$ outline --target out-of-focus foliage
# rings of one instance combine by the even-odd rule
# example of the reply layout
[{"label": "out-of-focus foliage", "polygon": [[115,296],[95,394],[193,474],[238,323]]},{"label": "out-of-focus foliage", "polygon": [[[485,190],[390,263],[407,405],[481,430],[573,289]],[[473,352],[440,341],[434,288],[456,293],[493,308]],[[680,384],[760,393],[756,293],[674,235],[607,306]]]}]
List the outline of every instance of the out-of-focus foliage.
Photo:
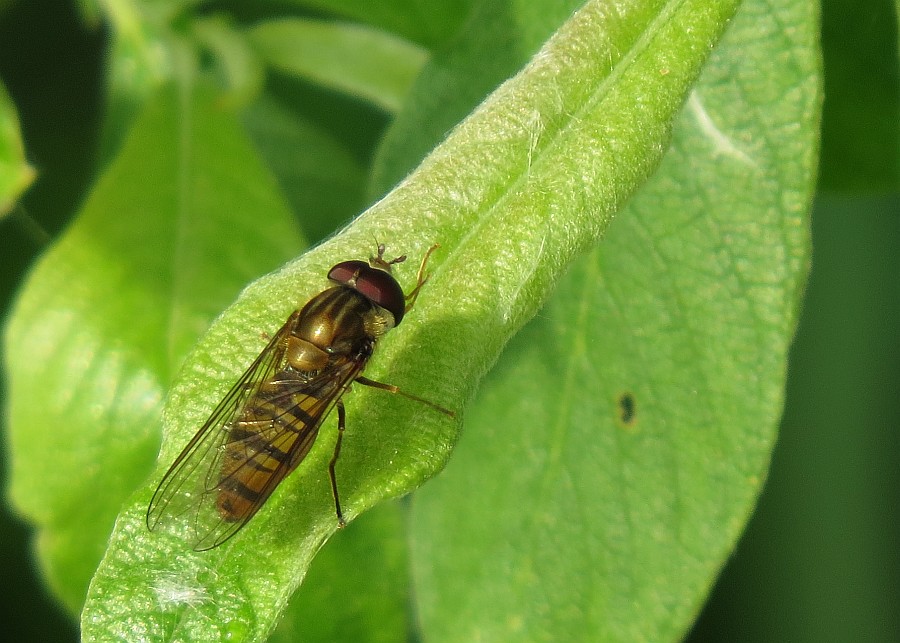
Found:
[{"label": "out-of-focus foliage", "polygon": [[[803,280],[758,281],[781,261],[749,250],[803,247],[803,231],[783,224],[766,243],[741,245],[761,219],[715,228],[682,245],[679,235],[713,219],[722,193],[736,196],[729,212],[803,209],[795,184],[810,165],[801,155],[813,121],[782,107],[803,105],[817,53],[797,64],[789,52],[815,30],[815,3],[794,2],[776,7],[747,1],[750,40],[741,41],[738,18],[731,34],[744,59],[722,48],[717,73],[688,100],[675,146],[659,173],[621,215],[596,254],[574,266],[553,303],[515,340],[468,413],[457,462],[406,505],[387,502],[338,535],[315,560],[274,640],[398,640],[415,621],[432,640],[472,634],[456,627],[461,609],[473,609],[467,625],[499,640],[516,632],[533,641],[565,622],[583,636],[617,638],[674,633],[690,621],[715,573],[760,485],[775,422],[754,422],[754,410],[779,408],[776,398],[755,407],[749,391],[779,390],[768,364],[783,364],[783,346],[757,359],[751,336],[788,338],[797,298],[769,296]],[[47,241],[58,240],[72,215],[130,195],[145,203],[194,203],[170,213],[201,212],[196,199],[227,212],[289,207],[295,217],[268,265],[231,253],[218,291],[191,289],[210,275],[181,268],[169,285],[185,296],[170,324],[152,395],[140,398],[156,410],[192,340],[252,277],[288,259],[304,237],[319,242],[365,208],[367,195],[384,195],[498,83],[521,67],[572,11],[577,2],[278,1],[254,7],[226,0],[199,14],[195,2],[0,0],[0,78],[20,119],[24,152],[15,165],[38,172],[11,216],[0,221],[2,318]],[[881,0],[852,5],[833,0],[823,3],[824,111],[819,198],[813,219],[813,270],[790,360],[785,414],[771,472],[759,509],[688,640],[898,640],[900,620],[896,613],[898,445],[897,266],[900,248],[900,124],[896,2]],[[52,604],[60,598],[75,610],[106,539],[113,501],[96,503],[103,517],[84,530],[59,508],[79,492],[31,470],[29,498],[49,528],[36,553],[19,518],[3,514],[0,553],[20,583],[0,603],[6,629],[15,640],[74,640],[75,630]],[[192,170],[165,176],[124,146],[147,102],[167,79],[194,77],[198,69],[219,83],[218,107],[238,112],[247,141],[214,121],[178,121],[156,148]],[[152,467],[158,436],[150,422],[136,461],[124,460],[129,442],[99,439],[106,455],[91,463],[92,442],[77,446],[83,478],[133,488]],[[291,39],[264,27],[285,18],[307,21],[336,17],[340,26],[322,39],[336,55],[296,65],[279,48]],[[247,159],[259,151],[273,179],[223,179],[211,169],[231,158],[230,150]],[[207,597],[161,574],[151,584],[162,612],[175,601],[202,608]],[[66,275],[47,296],[80,293],[112,276],[94,254],[86,271]],[[125,191],[97,195],[97,177],[110,169],[138,178],[142,162],[148,174]],[[731,340],[732,365],[720,370],[677,352],[696,344],[708,356],[729,353],[714,337]],[[80,317],[58,340],[60,353],[86,356]],[[445,508],[453,506],[453,529],[472,523],[484,532],[441,544]],[[379,43],[369,60],[353,48],[356,21]],[[179,140],[213,144],[222,154],[196,163]],[[742,201],[739,187],[777,167],[777,180]],[[536,133],[523,176],[548,155],[541,130]],[[55,600],[30,562],[54,560],[60,563],[50,575]],[[212,231],[195,229],[175,224],[188,251]],[[149,331],[143,327],[106,333],[121,346]],[[678,601],[665,601],[664,578],[686,581]],[[177,297],[133,301],[124,296],[121,306],[169,306]],[[199,94],[183,84],[172,107],[177,113]],[[707,169],[692,144],[719,143]],[[708,271],[718,257],[734,259],[720,280]],[[655,608],[639,621],[627,615],[642,599]],[[681,296],[657,303],[654,293],[666,282]],[[556,377],[572,393],[545,403]],[[700,432],[703,423],[740,427],[733,433]],[[100,234],[82,237],[75,249],[97,249]],[[612,608],[617,620],[591,613],[584,605]],[[736,95],[745,99],[733,123],[726,117]],[[31,458],[62,443],[42,438]],[[573,380],[598,389],[582,401]],[[730,161],[754,162],[728,179]],[[771,54],[756,64],[748,41]],[[694,545],[670,551],[678,532]],[[439,275],[429,286],[448,293],[450,284]],[[547,367],[551,385],[528,375]],[[593,423],[608,411],[615,430]],[[631,400],[634,417],[626,421],[622,395]],[[504,472],[466,489],[483,472]],[[103,417],[100,408],[88,407],[83,418]],[[401,62],[398,73],[387,73],[392,55]],[[552,584],[570,563],[564,586]],[[745,394],[728,397],[724,381]],[[602,497],[598,511],[577,515]],[[194,257],[196,269],[217,264]],[[197,132],[207,125],[221,141]],[[800,12],[778,23],[785,8]],[[119,364],[131,378],[143,371]],[[742,72],[757,66],[760,81]],[[366,460],[347,466],[364,473]],[[487,605],[507,616],[493,620]],[[421,315],[433,310],[423,295]]]}]

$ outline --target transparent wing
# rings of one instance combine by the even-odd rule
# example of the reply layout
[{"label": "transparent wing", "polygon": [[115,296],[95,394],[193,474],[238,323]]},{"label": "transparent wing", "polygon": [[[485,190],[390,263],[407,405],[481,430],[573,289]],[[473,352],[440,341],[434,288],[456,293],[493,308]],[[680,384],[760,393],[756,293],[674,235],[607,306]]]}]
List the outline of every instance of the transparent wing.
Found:
[{"label": "transparent wing", "polygon": [[279,483],[299,465],[309,452],[316,439],[321,424],[364,366],[362,362],[342,361],[305,382],[275,379],[268,383],[279,388],[279,396],[266,399],[268,403],[279,406],[286,421],[266,421],[264,426],[255,426],[245,432],[240,430],[233,431],[221,450],[222,456],[209,470],[207,492],[211,501],[204,503],[207,515],[215,513],[214,519],[206,524],[197,524],[198,539],[195,545],[196,550],[210,549],[225,542],[244,526],[266,502]]},{"label": "transparent wing", "polygon": [[[306,377],[293,370],[291,378],[285,378],[288,340],[296,324],[298,313],[294,313],[227,394],[165,474],[151,500],[147,513],[147,525],[152,530],[161,525],[190,530],[195,538],[195,549],[202,550],[217,546],[232,536],[252,518],[278,484],[308,453],[324,418],[364,365],[346,361]],[[241,418],[248,405],[261,398],[265,389],[265,402],[280,410],[287,420],[247,421]],[[250,500],[226,511],[221,504],[242,485],[256,488]]]},{"label": "transparent wing", "polygon": [[176,459],[163,477],[152,498],[147,511],[147,524],[150,530],[197,512],[206,499],[209,490],[206,481],[220,463],[224,445],[228,437],[230,423],[239,416],[248,399],[252,398],[262,384],[283,368],[288,339],[296,323],[298,313],[294,313],[276,334],[221,401],[201,428],[193,437]]}]

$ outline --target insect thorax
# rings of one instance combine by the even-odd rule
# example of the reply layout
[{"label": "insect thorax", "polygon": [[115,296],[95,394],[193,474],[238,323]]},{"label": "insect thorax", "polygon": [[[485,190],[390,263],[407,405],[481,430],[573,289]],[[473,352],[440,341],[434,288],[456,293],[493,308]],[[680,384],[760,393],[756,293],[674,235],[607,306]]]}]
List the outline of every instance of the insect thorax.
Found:
[{"label": "insect thorax", "polygon": [[393,319],[390,313],[375,304],[361,293],[347,286],[335,286],[324,291],[309,301],[300,312],[294,336],[306,341],[331,355],[366,356],[370,355],[375,342],[382,335],[393,326]]}]

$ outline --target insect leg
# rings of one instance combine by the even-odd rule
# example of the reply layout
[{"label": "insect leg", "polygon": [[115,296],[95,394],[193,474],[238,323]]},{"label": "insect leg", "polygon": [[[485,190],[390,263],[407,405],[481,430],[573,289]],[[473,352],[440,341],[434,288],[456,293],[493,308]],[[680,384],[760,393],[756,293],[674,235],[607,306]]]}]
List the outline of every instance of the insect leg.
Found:
[{"label": "insect leg", "polygon": [[336,404],[338,415],[338,434],[333,455],[329,463],[329,472],[337,519],[340,527],[344,527],[346,523],[341,510],[337,485],[335,468],[340,452],[342,440],[345,428],[345,409],[342,401],[339,399]]},{"label": "insect leg", "polygon": [[402,390],[397,386],[376,381],[359,375],[354,381],[361,384],[393,393],[424,404],[434,409],[451,417],[455,417],[455,412],[438,405],[430,401],[406,392]]}]

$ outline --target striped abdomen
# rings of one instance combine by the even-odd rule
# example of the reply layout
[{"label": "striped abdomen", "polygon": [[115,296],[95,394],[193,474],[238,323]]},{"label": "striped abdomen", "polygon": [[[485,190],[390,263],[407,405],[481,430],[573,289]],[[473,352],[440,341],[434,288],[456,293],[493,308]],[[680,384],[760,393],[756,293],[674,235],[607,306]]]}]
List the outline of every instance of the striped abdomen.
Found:
[{"label": "striped abdomen", "polygon": [[394,324],[389,315],[355,290],[343,285],[328,289],[315,297],[297,314],[288,321],[294,326],[285,337],[277,370],[273,377],[261,383],[231,424],[221,468],[216,504],[221,517],[228,522],[244,520],[261,506],[281,480],[292,471],[310,450],[323,420],[356,376],[363,370],[378,337]]}]

